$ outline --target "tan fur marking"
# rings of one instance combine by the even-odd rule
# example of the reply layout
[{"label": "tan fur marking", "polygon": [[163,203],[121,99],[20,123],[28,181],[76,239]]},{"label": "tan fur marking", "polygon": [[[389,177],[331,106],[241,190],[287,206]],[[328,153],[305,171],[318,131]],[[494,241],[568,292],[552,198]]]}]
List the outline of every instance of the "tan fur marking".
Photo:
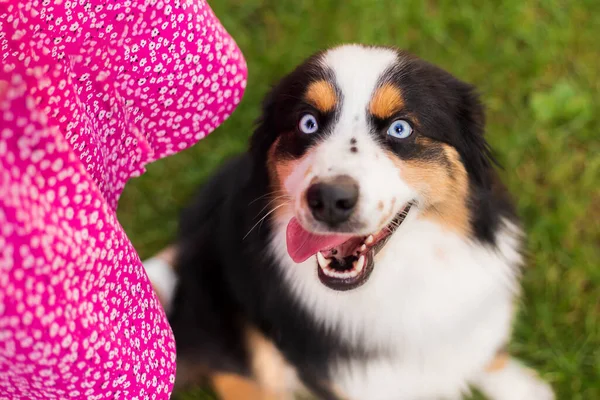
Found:
[{"label": "tan fur marking", "polygon": [[400,175],[408,184],[419,192],[425,201],[425,210],[422,215],[423,218],[432,220],[453,231],[466,236],[470,233],[469,212],[467,207],[468,185],[468,179],[466,171],[455,149],[448,145],[435,142],[428,139],[420,138],[420,144],[426,146],[442,146],[447,159],[450,164],[452,178],[447,167],[442,161],[438,162],[430,160],[402,160],[391,153],[387,155],[398,167]]},{"label": "tan fur marking", "polygon": [[453,179],[445,180],[449,186],[446,192],[448,194],[446,207],[436,207],[437,215],[432,215],[432,219],[437,219],[443,224],[457,232],[467,235],[471,233],[469,212],[467,204],[468,199],[469,185],[467,173],[461,161],[458,152],[451,146],[444,144],[444,151],[451,165]]},{"label": "tan fur marking", "polygon": [[486,368],[486,371],[491,372],[493,372],[501,370],[505,368],[510,358],[507,352],[502,351],[498,353],[497,353],[493,360],[491,362]]},{"label": "tan fur marking", "polygon": [[254,328],[247,326],[245,333],[245,344],[250,356],[251,378],[234,374],[208,370],[204,365],[193,362],[193,357],[187,358],[178,358],[178,363],[176,383],[176,391],[181,391],[200,383],[210,383],[218,395],[220,400],[292,400],[293,389],[304,390],[303,386],[299,382],[290,381],[290,373],[295,370],[287,363],[275,345]]},{"label": "tan fur marking", "polygon": [[190,360],[190,358],[178,358],[177,373],[175,384],[174,392],[177,393],[187,390],[198,385],[210,385],[216,392],[220,400],[237,400],[241,399],[248,400],[287,400],[288,396],[275,393],[266,388],[256,378],[242,376],[235,374],[219,372],[210,370],[203,365]]},{"label": "tan fur marking", "polygon": [[[303,161],[303,158],[293,160],[289,160],[278,158],[276,154],[277,147],[281,138],[277,138],[269,150],[267,156],[267,167],[271,185],[271,189],[273,193],[272,197],[276,199],[270,206],[271,209],[277,207],[277,209],[274,213],[276,217],[285,214],[287,206],[283,206],[281,205],[287,202],[291,208],[291,202],[286,193],[284,186],[285,181],[299,164]],[[310,172],[310,167],[306,174],[307,176]]]},{"label": "tan fur marking", "polygon": [[377,209],[380,211],[383,211],[384,207],[384,205],[383,201],[379,201]]},{"label": "tan fur marking", "polygon": [[337,96],[333,86],[328,82],[324,80],[313,82],[309,85],[305,95],[305,99],[319,110],[323,112],[328,112],[334,109],[337,102]]},{"label": "tan fur marking", "polygon": [[212,384],[216,392],[221,400],[279,400],[280,398],[263,390],[257,382],[237,375],[229,374],[220,374],[212,376]]},{"label": "tan fur marking", "polygon": [[371,114],[379,118],[389,118],[404,107],[404,101],[400,89],[391,84],[385,84],[377,89],[371,100],[369,107],[369,110]]},{"label": "tan fur marking", "polygon": [[274,344],[255,329],[249,328],[247,331],[247,340],[249,351],[251,355],[251,362],[254,375],[261,387],[269,390],[275,393],[284,394],[287,389],[285,372],[291,368]]}]

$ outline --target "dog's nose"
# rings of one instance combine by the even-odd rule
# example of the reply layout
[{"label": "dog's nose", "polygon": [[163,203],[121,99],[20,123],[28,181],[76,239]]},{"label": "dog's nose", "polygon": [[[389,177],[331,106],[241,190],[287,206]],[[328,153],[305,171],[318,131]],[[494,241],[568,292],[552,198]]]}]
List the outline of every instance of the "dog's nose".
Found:
[{"label": "dog's nose", "polygon": [[312,184],[308,189],[306,193],[307,202],[315,219],[334,227],[348,220],[354,209],[357,203],[359,195],[359,190],[358,185],[355,180],[348,176],[343,175],[326,182]]}]

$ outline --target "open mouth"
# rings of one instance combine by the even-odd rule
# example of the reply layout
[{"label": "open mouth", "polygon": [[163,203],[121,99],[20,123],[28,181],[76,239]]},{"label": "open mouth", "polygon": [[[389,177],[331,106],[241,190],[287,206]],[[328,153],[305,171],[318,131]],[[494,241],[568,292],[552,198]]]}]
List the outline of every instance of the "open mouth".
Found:
[{"label": "open mouth", "polygon": [[365,236],[354,236],[334,234],[328,235],[318,235],[306,232],[294,217],[287,228],[287,240],[288,252],[294,261],[299,263],[304,261],[312,256],[316,255],[319,280],[326,286],[337,291],[345,291],[357,288],[367,281],[374,268],[374,257],[384,246],[394,232],[403,222],[411,208],[412,203],[408,203],[395,217],[392,222],[377,233]]}]

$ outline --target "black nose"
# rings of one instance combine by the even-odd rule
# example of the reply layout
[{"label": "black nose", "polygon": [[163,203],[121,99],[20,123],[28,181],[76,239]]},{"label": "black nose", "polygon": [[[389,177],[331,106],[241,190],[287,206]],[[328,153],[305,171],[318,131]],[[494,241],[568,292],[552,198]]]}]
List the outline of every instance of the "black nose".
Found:
[{"label": "black nose", "polygon": [[348,176],[339,176],[328,182],[316,183],[311,185],[308,189],[306,193],[307,202],[315,219],[334,227],[348,220],[354,209],[358,201],[359,191],[357,183]]}]

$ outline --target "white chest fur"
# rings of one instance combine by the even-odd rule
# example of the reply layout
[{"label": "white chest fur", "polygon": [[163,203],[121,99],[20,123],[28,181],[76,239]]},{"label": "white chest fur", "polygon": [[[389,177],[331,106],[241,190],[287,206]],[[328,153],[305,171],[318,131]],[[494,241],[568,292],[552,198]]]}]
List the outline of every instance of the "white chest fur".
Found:
[{"label": "white chest fur", "polygon": [[285,243],[285,224],[278,225],[273,247],[274,253],[282,262],[286,279],[298,300],[318,321],[350,343],[358,343],[381,355],[370,361],[341,362],[331,367],[334,383],[353,399],[394,400],[457,398],[470,381],[492,358],[495,352],[509,337],[516,288],[517,268],[521,261],[518,251],[518,231],[508,223],[498,237],[498,248],[492,249],[467,241],[435,224],[409,215],[377,257],[374,271],[366,284],[352,291],[336,292],[322,285],[317,276],[315,260],[311,258],[302,265],[295,265],[287,255]]}]

